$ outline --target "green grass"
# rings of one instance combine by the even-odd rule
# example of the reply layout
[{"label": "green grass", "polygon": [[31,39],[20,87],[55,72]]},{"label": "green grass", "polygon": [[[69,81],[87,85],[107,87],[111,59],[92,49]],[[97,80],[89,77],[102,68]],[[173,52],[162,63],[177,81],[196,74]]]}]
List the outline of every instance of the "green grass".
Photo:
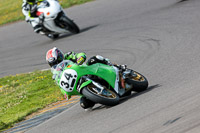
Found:
[{"label": "green grass", "polygon": [[[22,2],[22,0],[0,0],[0,25],[2,25],[13,22],[20,20],[24,20],[24,16],[23,16],[21,8]],[[74,5],[85,3],[86,2],[91,1],[93,0],[61,0],[59,1],[62,7],[65,8],[70,7]]]},{"label": "green grass", "polygon": [[[54,83],[51,78],[51,74],[50,71],[46,71],[42,72],[38,71],[37,72],[26,74],[21,74],[14,76],[8,76],[0,79],[0,132],[12,126],[16,123],[24,119],[28,115],[38,110],[43,108],[47,105],[57,101],[64,99],[58,87]],[[1,26],[5,24],[21,20],[25,20],[21,10],[22,0],[0,0],[0,24]],[[84,3],[93,0],[60,0],[61,6],[65,8],[75,5]]]},{"label": "green grass", "polygon": [[43,108],[49,104],[61,100],[63,100],[63,96],[60,91],[59,87],[55,84],[51,77],[52,77],[52,75],[50,71],[36,71],[36,72],[25,74],[19,74],[15,76],[9,76],[2,78],[0,78],[0,131],[1,131],[12,126],[16,123],[22,120],[28,115],[38,110]]}]

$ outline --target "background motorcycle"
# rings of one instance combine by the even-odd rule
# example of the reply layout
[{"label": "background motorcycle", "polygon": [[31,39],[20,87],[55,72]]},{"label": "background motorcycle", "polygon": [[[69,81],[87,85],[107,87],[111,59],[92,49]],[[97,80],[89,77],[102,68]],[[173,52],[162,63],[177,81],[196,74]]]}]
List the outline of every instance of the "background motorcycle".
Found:
[{"label": "background motorcycle", "polygon": [[80,32],[79,28],[72,20],[67,17],[62,8],[57,0],[46,0],[42,2],[37,6],[37,9],[36,16],[40,17],[39,18],[39,23],[43,26],[43,30],[42,30],[41,34],[44,34],[53,39],[59,37],[59,34],[68,33],[69,31],[72,33],[76,34]]},{"label": "background motorcycle", "polygon": [[78,65],[68,60],[64,60],[64,61],[57,65],[57,67],[52,71],[53,73],[53,77],[58,85],[59,85],[63,94],[68,96],[68,100],[72,95],[77,95],[84,96],[95,103],[99,103],[105,105],[111,106],[115,105],[119,103],[119,98],[131,93],[131,91],[140,92],[146,90],[148,86],[148,82],[146,78],[144,76],[137,72],[127,68],[123,69],[120,66],[114,65],[111,66],[100,63],[96,63],[92,65],[88,65],[84,64],[82,65]]}]

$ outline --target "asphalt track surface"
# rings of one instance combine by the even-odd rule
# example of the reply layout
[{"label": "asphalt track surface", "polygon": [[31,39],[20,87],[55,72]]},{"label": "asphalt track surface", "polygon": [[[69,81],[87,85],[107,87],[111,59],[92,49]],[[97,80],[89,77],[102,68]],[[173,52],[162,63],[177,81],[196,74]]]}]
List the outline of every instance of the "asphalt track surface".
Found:
[{"label": "asphalt track surface", "polygon": [[149,87],[147,91],[139,94],[134,94],[128,98],[121,101],[119,105],[112,107],[105,107],[98,105],[91,111],[85,111],[77,104],[56,116],[37,126],[28,131],[28,133],[61,133],[65,132],[74,133],[154,133],[200,133],[200,81],[199,73],[200,69],[200,8],[200,0],[191,0],[180,2],[177,0],[96,0],[96,1],[67,9],[66,11],[70,17],[74,19],[81,29],[81,33],[76,35],[67,34],[54,41],[42,36],[34,34],[30,26],[24,22],[21,22],[0,28],[0,62],[1,76],[49,68],[45,61],[45,55],[46,51],[54,46],[58,47],[64,51],[86,52],[89,57],[93,55],[100,54],[111,59],[111,61],[121,64],[126,64],[131,68],[144,74],[149,81]]}]

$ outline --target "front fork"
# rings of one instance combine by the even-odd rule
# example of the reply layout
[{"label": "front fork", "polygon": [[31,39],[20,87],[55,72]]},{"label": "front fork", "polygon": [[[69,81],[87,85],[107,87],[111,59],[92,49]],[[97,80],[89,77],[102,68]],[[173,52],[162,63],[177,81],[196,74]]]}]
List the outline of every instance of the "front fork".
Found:
[{"label": "front fork", "polygon": [[133,74],[133,70],[129,69],[124,69],[126,70],[122,70],[118,73],[121,73],[119,74],[120,78],[119,84],[121,88],[124,88],[125,92],[124,94],[130,91],[132,91],[130,90],[134,87],[133,86],[127,83],[126,84],[126,79],[130,78],[135,76],[136,77],[138,76],[135,74]]},{"label": "front fork", "polygon": [[65,23],[65,21],[64,23],[62,18],[67,16],[65,14],[62,10],[58,15],[54,21],[55,21],[55,23],[58,27],[68,29],[68,28]]}]

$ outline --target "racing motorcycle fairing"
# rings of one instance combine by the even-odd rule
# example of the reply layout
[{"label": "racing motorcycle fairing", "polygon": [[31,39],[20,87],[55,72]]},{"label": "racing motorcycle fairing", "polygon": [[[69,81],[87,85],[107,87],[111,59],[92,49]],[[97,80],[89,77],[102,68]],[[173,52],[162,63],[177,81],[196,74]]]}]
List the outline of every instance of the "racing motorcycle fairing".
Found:
[{"label": "racing motorcycle fairing", "polygon": [[118,69],[113,66],[109,66],[104,64],[98,63],[91,65],[89,65],[89,66],[85,64],[83,65],[78,65],[72,62],[72,61],[65,60],[60,63],[57,66],[53,73],[54,73],[54,75],[56,82],[64,92],[68,95],[80,95],[81,90],[86,86],[91,83],[94,82],[96,82],[89,78],[88,79],[88,75],[91,75],[99,77],[106,81],[118,94],[119,92],[119,86],[118,84],[119,80]]},{"label": "racing motorcycle fairing", "polygon": [[61,6],[57,0],[46,0],[41,2],[40,3],[37,7],[37,10],[36,15],[38,18],[39,24],[42,25],[42,31],[39,33],[46,35],[51,38],[52,35],[54,40],[56,38],[60,35],[58,34],[63,34],[71,32],[71,33],[76,34],[80,32],[80,31],[79,27],[75,24],[75,22],[68,17],[66,15],[64,11]]}]

